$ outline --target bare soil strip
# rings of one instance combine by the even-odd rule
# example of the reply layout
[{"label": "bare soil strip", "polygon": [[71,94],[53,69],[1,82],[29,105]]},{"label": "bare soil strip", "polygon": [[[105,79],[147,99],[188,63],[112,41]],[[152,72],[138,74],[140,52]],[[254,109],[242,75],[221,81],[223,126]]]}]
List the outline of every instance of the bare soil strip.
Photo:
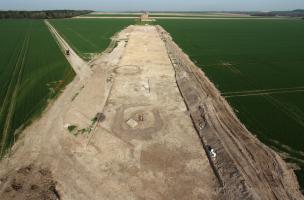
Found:
[{"label": "bare soil strip", "polygon": [[44,199],[51,200],[60,200],[60,196],[56,188],[56,181],[54,181],[51,173],[48,169],[37,167],[33,165],[30,165],[14,170],[4,175],[0,180],[0,193],[2,193],[1,199],[4,200],[12,199],[17,200],[40,200]]},{"label": "bare soil strip", "polygon": [[222,194],[224,199],[304,199],[299,190],[299,186],[296,178],[292,170],[287,168],[286,164],[276,153],[256,139],[237,118],[230,106],[224,98],[220,96],[220,93],[200,69],[196,66],[191,61],[173,41],[169,34],[162,28],[158,26],[158,30],[163,40],[166,44],[167,50],[176,72],[176,78],[179,88],[190,111],[191,117],[207,152],[208,152],[208,145],[215,149],[217,153],[216,159],[208,158],[222,187]]},{"label": "bare soil strip", "polygon": [[[77,75],[81,80],[83,80],[89,77],[90,77],[91,73],[92,73],[89,67],[86,62],[79,57],[76,53],[57,31],[49,22],[50,21],[45,20],[45,23],[48,27],[61,49],[64,54],[71,65],[73,69]],[[70,51],[69,55],[66,55],[66,50],[68,50]]]},{"label": "bare soil strip", "polygon": [[[213,172],[190,117],[185,104],[178,89],[175,78],[175,73],[164,44],[154,26],[130,26],[117,35],[118,45],[110,52],[99,56],[89,63],[93,73],[88,73],[78,70],[79,63],[71,61],[72,65],[78,75],[84,77],[85,82],[77,78],[71,83],[66,88],[56,101],[49,105],[43,116],[24,130],[23,137],[19,139],[13,147],[11,155],[0,162],[0,178],[4,177],[13,178],[14,174],[8,173],[33,164],[39,168],[48,169],[52,174],[52,180],[56,181],[55,191],[61,199],[67,200],[100,199],[110,199],[121,200],[132,199],[136,200],[143,199],[160,200],[177,199],[181,200],[196,199],[218,199],[218,192],[219,184]],[[99,112],[106,117],[95,125],[93,120]],[[7,198],[5,191],[0,190],[0,199]],[[34,181],[32,177],[27,177],[29,182]],[[0,188],[4,188],[3,183],[0,182]],[[56,37],[60,42],[63,38]],[[69,131],[71,125],[75,128]]]}]

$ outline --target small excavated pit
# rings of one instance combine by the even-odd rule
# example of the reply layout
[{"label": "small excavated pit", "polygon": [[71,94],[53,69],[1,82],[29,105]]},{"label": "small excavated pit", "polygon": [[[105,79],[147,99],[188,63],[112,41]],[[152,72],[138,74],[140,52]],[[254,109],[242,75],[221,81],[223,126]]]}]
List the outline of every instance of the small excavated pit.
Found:
[{"label": "small excavated pit", "polygon": [[118,108],[116,113],[114,123],[112,127],[113,132],[128,140],[135,139],[146,140],[152,138],[152,134],[158,132],[163,127],[163,122],[160,116],[158,108],[152,108],[148,106],[144,106],[140,105],[136,106],[128,105],[130,106],[122,106]]},{"label": "small excavated pit", "polygon": [[[155,125],[155,116],[153,111],[149,110],[137,110],[135,111],[130,113],[126,113],[125,111],[125,115],[124,118],[127,119],[122,125],[122,126],[125,130],[130,129],[139,129],[143,130],[147,128],[152,127]],[[128,122],[131,122],[135,122],[133,126],[132,125],[130,126]]]},{"label": "small excavated pit", "polygon": [[123,66],[119,66],[114,69],[114,72],[117,74],[129,75],[133,75],[137,74],[141,72],[141,68],[139,66],[133,65],[127,65]]}]

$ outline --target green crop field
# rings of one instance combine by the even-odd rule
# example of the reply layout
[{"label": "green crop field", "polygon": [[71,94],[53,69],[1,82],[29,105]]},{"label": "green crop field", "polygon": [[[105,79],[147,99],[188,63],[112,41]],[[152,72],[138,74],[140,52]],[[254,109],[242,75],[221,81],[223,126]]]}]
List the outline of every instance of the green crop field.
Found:
[{"label": "green crop field", "polygon": [[232,20],[228,19],[222,20],[185,20],[158,20],[158,23],[164,27],[178,44],[208,76],[220,90],[234,108],[242,122],[265,143],[282,153],[286,161],[297,164],[296,173],[301,185],[304,189],[304,64],[304,20]]},{"label": "green crop field", "polygon": [[42,20],[0,20],[0,143],[1,157],[12,144],[18,135],[16,130],[21,127],[24,123],[28,123],[31,118],[41,112],[45,106],[49,98],[53,98],[63,87],[73,79],[74,73],[46,26]]},{"label": "green crop field", "polygon": [[[151,18],[156,17],[176,17],[191,18],[195,17],[196,18],[260,18],[262,17],[248,16],[244,16],[246,15],[240,16],[234,16],[216,15],[195,15],[191,14],[187,15],[179,14],[158,14],[149,14],[149,15]],[[86,17],[139,17],[142,15],[140,14],[87,14],[82,16]]]},{"label": "green crop field", "polygon": [[134,19],[81,19],[65,19],[61,20],[50,20],[50,21],[64,38],[79,55],[86,60],[91,59],[93,54],[100,53],[107,48],[111,41],[111,37],[117,32],[121,30],[125,27],[131,24],[134,24]]},{"label": "green crop field", "polygon": [[[154,12],[150,13],[149,12],[149,16],[153,18],[154,17],[179,17],[190,18],[194,17],[203,18],[248,18],[262,18],[264,17],[245,15],[239,15],[227,13],[152,13]],[[142,15],[144,13],[105,13],[94,12],[87,14],[81,16],[88,17],[138,17]]]}]

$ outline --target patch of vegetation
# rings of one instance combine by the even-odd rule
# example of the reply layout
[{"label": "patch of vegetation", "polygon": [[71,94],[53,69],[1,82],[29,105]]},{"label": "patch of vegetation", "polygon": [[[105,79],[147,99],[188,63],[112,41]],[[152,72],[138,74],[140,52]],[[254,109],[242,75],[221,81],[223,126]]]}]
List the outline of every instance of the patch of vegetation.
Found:
[{"label": "patch of vegetation", "polygon": [[75,125],[69,125],[67,128],[68,131],[75,136],[80,135],[78,134],[83,134],[87,133],[90,134],[93,128],[93,124],[88,127],[84,128],[79,128]]},{"label": "patch of vegetation", "polygon": [[85,10],[47,10],[43,11],[0,11],[0,19],[43,19],[62,18],[69,18],[73,17],[90,13],[93,11]]},{"label": "patch of vegetation", "polygon": [[49,20],[70,45],[82,58],[86,60],[90,60],[92,54],[100,53],[107,49],[111,41],[111,37],[117,32],[121,31],[125,27],[134,23],[134,19],[90,19],[65,19],[61,20]]},{"label": "patch of vegetation", "polygon": [[94,118],[91,119],[91,123],[92,122],[89,126],[85,128],[77,129],[77,126],[73,125],[69,125],[68,128],[69,132],[76,136],[79,134],[83,134],[87,133],[90,134],[94,128],[94,125],[96,128],[96,123],[99,122],[100,122],[105,119],[105,115],[102,113],[97,113]]},{"label": "patch of vegetation", "polygon": [[[175,41],[203,70],[224,95],[231,96],[227,99],[237,112],[238,116],[250,131],[266,144],[288,154],[292,158],[286,159],[299,165],[301,169],[296,172],[302,187],[304,188],[304,144],[304,90],[300,90],[304,87],[304,23],[300,20],[289,19],[283,20],[244,20],[217,19],[215,20],[158,20],[159,24],[163,26],[172,36]],[[270,89],[276,93],[267,92]]]},{"label": "patch of vegetation", "polygon": [[304,15],[304,9],[295,9],[297,10],[287,11],[278,11],[262,12],[244,12],[244,14],[249,14],[253,16],[271,16],[271,17],[275,16],[279,16],[296,17],[303,17]]},{"label": "patch of vegetation", "polygon": [[45,24],[42,20],[0,20],[0,103],[0,148],[3,156],[5,149],[13,145],[14,139],[14,133],[21,125],[30,123],[32,117],[37,116],[42,112],[50,98],[55,98],[68,83],[74,78],[75,74],[57,45]]},{"label": "patch of vegetation", "polygon": [[69,125],[68,127],[68,131],[71,132],[76,131],[74,130],[78,127],[75,125]]},{"label": "patch of vegetation", "polygon": [[91,120],[94,125],[97,121],[97,116],[95,116],[95,117],[91,119]]}]

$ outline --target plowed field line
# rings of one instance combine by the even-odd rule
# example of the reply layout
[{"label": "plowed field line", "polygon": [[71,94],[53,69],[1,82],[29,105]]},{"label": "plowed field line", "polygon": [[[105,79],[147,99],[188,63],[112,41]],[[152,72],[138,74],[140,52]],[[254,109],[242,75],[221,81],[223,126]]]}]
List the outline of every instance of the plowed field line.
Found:
[{"label": "plowed field line", "polygon": [[302,85],[301,87],[297,87],[283,88],[272,89],[256,90],[251,90],[235,92],[226,92],[221,94],[226,98],[238,97],[247,96],[256,96],[263,95],[274,94],[278,94],[291,93],[304,92],[304,88]]},{"label": "plowed field line", "polygon": [[[22,77],[24,69],[24,65],[29,46],[30,39],[31,33],[31,24],[25,37],[23,45],[19,55],[15,66],[15,70],[17,77],[16,83],[12,80],[10,84],[10,86],[8,92],[12,89],[12,94],[10,99],[10,103],[8,106],[8,108],[5,123],[4,121],[4,126],[2,134],[1,147],[1,153],[0,155],[4,155],[7,143],[8,135],[10,133],[12,122],[14,115],[16,103],[20,85],[22,80]],[[8,93],[6,99],[8,99],[10,95]],[[14,79],[14,77],[11,78]]]},{"label": "plowed field line", "polygon": [[8,82],[9,82],[8,85],[3,103],[1,107],[0,114],[0,120],[2,121],[5,116],[7,108],[9,107],[10,100],[12,96],[12,92],[14,87],[15,87],[15,81],[18,71],[18,65],[19,59],[23,50],[25,41],[26,41],[26,36],[23,41],[22,47],[21,48],[17,54],[17,59],[14,60],[16,61],[15,63],[11,77]]}]

